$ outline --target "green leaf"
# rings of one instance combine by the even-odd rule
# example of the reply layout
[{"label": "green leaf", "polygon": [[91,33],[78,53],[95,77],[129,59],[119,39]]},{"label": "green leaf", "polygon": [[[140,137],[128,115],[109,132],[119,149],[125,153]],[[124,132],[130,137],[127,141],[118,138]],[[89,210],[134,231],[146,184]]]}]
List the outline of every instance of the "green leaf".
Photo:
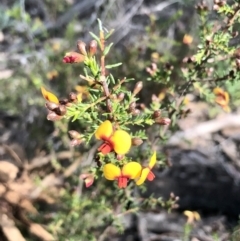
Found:
[{"label": "green leaf", "polygon": [[115,30],[113,29],[111,29],[105,37],[105,41],[106,40],[112,35]]},{"label": "green leaf", "polygon": [[109,75],[109,76],[112,83],[115,84],[115,80],[112,74]]},{"label": "green leaf", "polygon": [[100,38],[93,33],[91,32],[88,33],[97,41],[99,46],[101,46]]},{"label": "green leaf", "polygon": [[121,63],[115,63],[117,64],[107,65],[104,67],[107,69],[109,69],[120,66],[121,65],[123,64]]},{"label": "green leaf", "polygon": [[73,117],[72,122],[76,121],[78,119],[79,113],[77,111]]},{"label": "green leaf", "polygon": [[106,56],[109,52],[113,44],[114,43],[110,43],[104,50],[103,55]]},{"label": "green leaf", "polygon": [[102,31],[102,23],[100,19],[99,18],[97,19],[99,26],[99,30]]}]

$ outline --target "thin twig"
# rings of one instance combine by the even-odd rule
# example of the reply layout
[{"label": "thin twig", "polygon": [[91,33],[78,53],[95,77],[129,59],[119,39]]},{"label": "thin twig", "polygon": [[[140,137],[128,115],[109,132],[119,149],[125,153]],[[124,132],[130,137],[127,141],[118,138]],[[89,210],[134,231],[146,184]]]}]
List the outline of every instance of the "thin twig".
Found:
[{"label": "thin twig", "polygon": [[3,148],[4,146],[5,151],[7,151],[13,158],[19,166],[20,168],[23,164],[23,163],[22,161],[16,152],[9,146],[5,144],[2,144]]}]

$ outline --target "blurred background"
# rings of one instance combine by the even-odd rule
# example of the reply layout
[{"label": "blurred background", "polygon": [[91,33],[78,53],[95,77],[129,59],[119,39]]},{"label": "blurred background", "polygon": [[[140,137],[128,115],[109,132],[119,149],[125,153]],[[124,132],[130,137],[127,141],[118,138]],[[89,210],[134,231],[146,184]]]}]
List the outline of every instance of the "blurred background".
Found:
[{"label": "blurred background", "polygon": [[[150,74],[145,69],[152,63],[170,63],[174,66],[180,66],[183,58],[194,53],[199,39],[197,31],[198,20],[194,5],[197,1],[183,0],[16,0],[1,0],[0,5],[0,160],[0,241],[47,240],[82,241],[95,240],[152,241],[156,240],[167,241],[201,241],[230,240],[230,236],[237,224],[240,207],[240,188],[239,161],[240,125],[233,125],[223,125],[193,140],[191,148],[175,135],[162,150],[172,162],[172,167],[156,170],[156,180],[148,186],[144,196],[148,197],[152,195],[167,200],[172,192],[179,197],[179,208],[170,213],[160,207],[147,211],[124,215],[119,218],[119,229],[111,226],[113,220],[109,220],[106,204],[111,195],[107,192],[100,202],[101,187],[85,190],[79,179],[79,175],[92,155],[88,148],[75,149],[69,145],[70,140],[68,136],[69,124],[65,121],[55,123],[46,120],[45,102],[39,89],[43,85],[61,98],[71,91],[76,91],[81,84],[80,76],[82,69],[82,65],[66,65],[61,61],[66,52],[76,49],[76,40],[91,41],[89,31],[98,34],[97,18],[101,19],[106,29],[116,29],[110,40],[115,44],[106,62],[123,62],[122,66],[113,71],[116,76],[133,78],[137,81],[141,80],[146,84],[140,100],[147,105],[151,100],[153,95],[159,96],[163,86],[145,81]],[[182,133],[190,128],[193,133],[201,123],[207,124],[212,118],[216,126],[219,120],[214,118],[206,102],[196,101],[189,106],[193,111],[189,118],[179,121],[176,133]],[[182,40],[187,34],[192,39],[189,44]],[[220,112],[220,122],[225,122],[225,114]],[[77,196],[72,196],[76,189],[82,192]],[[240,234],[236,228],[236,240],[240,240]],[[206,4],[211,8],[214,3],[209,0]],[[176,72],[174,82],[180,81]],[[213,13],[209,21],[216,21]]]}]

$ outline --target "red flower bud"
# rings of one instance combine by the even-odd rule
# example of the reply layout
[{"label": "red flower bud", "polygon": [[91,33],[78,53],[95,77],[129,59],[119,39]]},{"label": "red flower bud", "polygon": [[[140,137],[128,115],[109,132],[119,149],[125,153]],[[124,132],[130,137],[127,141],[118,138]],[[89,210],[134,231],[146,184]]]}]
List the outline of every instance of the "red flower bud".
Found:
[{"label": "red flower bud", "polygon": [[63,61],[65,63],[79,63],[84,61],[85,60],[85,56],[76,52],[70,52],[68,53],[64,56]]}]

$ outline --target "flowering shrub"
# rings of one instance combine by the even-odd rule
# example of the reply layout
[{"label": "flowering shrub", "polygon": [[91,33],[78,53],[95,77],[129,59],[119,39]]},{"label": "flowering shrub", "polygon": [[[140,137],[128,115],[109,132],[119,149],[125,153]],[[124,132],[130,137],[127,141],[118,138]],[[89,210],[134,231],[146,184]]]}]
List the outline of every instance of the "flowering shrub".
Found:
[{"label": "flowering shrub", "polygon": [[[94,155],[94,161],[87,171],[80,174],[80,179],[84,181],[87,188],[94,188],[96,182],[104,183],[98,191],[107,192],[104,187],[112,184],[100,181],[103,177],[109,181],[113,181],[114,188],[111,187],[112,192],[99,201],[104,208],[111,204],[110,209],[118,203],[131,201],[132,213],[144,207],[154,207],[159,204],[170,209],[175,208],[177,199],[173,194],[167,202],[159,198],[151,197],[144,199],[133,195],[131,190],[145,183],[146,180],[153,181],[155,177],[154,172],[155,164],[167,165],[166,158],[159,152],[157,147],[163,145],[177,126],[177,120],[186,117],[191,111],[187,107],[189,93],[207,102],[219,111],[224,111],[228,112],[235,109],[238,100],[230,97],[235,95],[240,77],[240,59],[239,50],[231,43],[237,35],[235,25],[239,20],[240,4],[238,0],[230,6],[224,1],[215,0],[213,9],[220,19],[225,20],[214,23],[208,23],[209,7],[203,2],[196,6],[200,21],[199,36],[199,42],[191,55],[184,58],[180,64],[157,61],[153,62],[146,70],[149,75],[147,81],[138,81],[133,88],[129,90],[132,79],[114,77],[111,71],[122,63],[109,64],[107,58],[112,49],[112,43],[106,44],[113,31],[106,31],[99,19],[99,36],[90,33],[93,39],[88,45],[81,41],[77,41],[77,51],[68,52],[63,58],[63,63],[84,65],[80,78],[84,81],[84,86],[78,87],[78,91],[69,93],[67,99],[59,99],[54,94],[42,87],[42,94],[46,101],[46,107],[48,111],[47,119],[53,121],[64,119],[84,125],[84,130],[80,132],[76,130],[69,130],[72,146],[84,145],[91,148],[95,143],[99,144]],[[143,90],[148,81],[163,85],[163,91],[156,95],[151,96],[152,102],[147,106],[141,102],[138,94]],[[183,44],[190,46],[195,43],[192,36],[185,34],[183,40]],[[111,211],[111,225],[118,216]],[[129,209],[128,205],[121,205],[122,214]],[[145,149],[149,156],[137,155]],[[145,158],[150,160],[148,164],[144,166]],[[152,132],[157,133],[153,138],[149,137]],[[142,160],[138,156],[144,156]],[[90,207],[94,206],[91,201]],[[112,197],[114,201],[109,201]]]},{"label": "flowering shrub", "polygon": [[[42,94],[46,101],[46,106],[49,112],[47,119],[54,121],[59,120],[64,117],[73,121],[80,120],[90,124],[83,133],[77,133],[74,129],[69,132],[74,141],[72,143],[74,146],[82,144],[88,144],[94,136],[98,140],[102,141],[96,153],[98,160],[98,168],[91,174],[82,176],[85,180],[87,188],[89,187],[94,176],[99,176],[101,171],[107,180],[118,180],[118,188],[126,188],[129,180],[134,179],[137,185],[142,185],[146,178],[150,181],[154,180],[154,175],[151,170],[156,162],[156,152],[154,152],[148,167],[143,167],[137,162],[132,160],[126,155],[130,150],[132,146],[142,144],[142,139],[146,139],[145,126],[155,124],[166,125],[170,124],[169,119],[161,117],[161,111],[155,108],[142,108],[136,104],[138,100],[137,95],[143,87],[143,82],[138,82],[132,92],[124,90],[122,85],[130,80],[124,78],[121,80],[117,80],[109,73],[106,70],[119,66],[121,64],[105,65],[105,60],[111,48],[112,44],[105,46],[105,42],[110,35],[104,32],[100,20],[99,25],[100,32],[98,37],[92,33],[91,34],[94,38],[88,46],[80,40],[77,45],[79,52],[70,52],[65,55],[63,59],[63,63],[84,63],[85,67],[84,70],[85,76],[81,75],[80,77],[85,80],[89,95],[87,99],[82,100],[81,94],[70,93],[68,100],[60,100],[52,93],[41,87]],[[139,126],[143,127],[143,131],[139,131],[131,134],[129,126]],[[98,56],[98,46],[101,51]]]}]

